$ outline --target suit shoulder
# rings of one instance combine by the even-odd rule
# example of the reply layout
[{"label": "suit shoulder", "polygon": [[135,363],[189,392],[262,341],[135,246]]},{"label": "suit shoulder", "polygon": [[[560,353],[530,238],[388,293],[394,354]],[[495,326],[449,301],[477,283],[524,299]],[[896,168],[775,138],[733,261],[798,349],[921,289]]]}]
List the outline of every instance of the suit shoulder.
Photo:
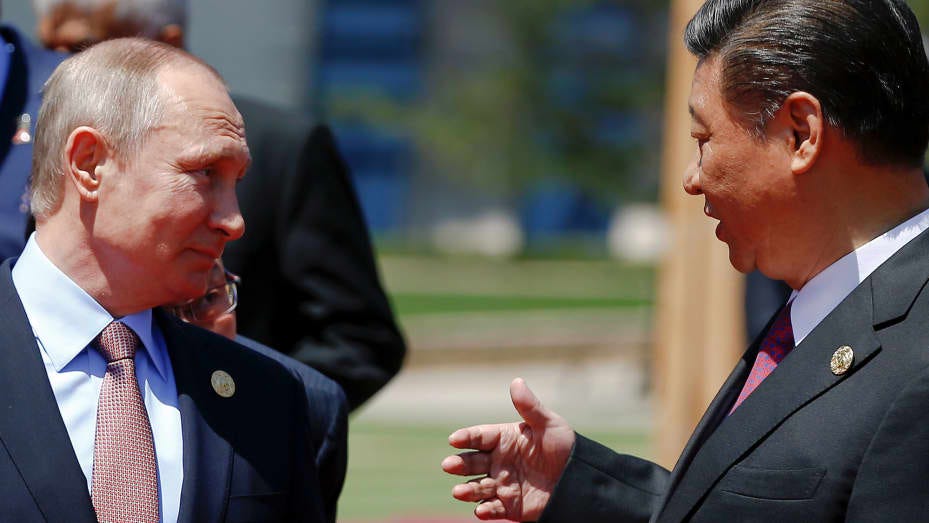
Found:
[{"label": "suit shoulder", "polygon": [[42,48],[31,41],[16,29],[11,26],[5,25],[0,25],[0,33],[5,41],[13,45],[21,51],[26,61],[29,65],[29,72],[39,78],[41,78],[41,82],[45,81],[57,65],[67,58],[66,54]]},{"label": "suit shoulder", "polygon": [[336,382],[315,369],[283,353],[249,338],[242,336],[238,336],[236,342],[251,351],[278,364],[299,380],[306,389],[325,397],[344,402],[345,396],[343,390]]},{"label": "suit shoulder", "polygon": [[262,395],[271,394],[292,394],[299,385],[293,375],[279,364],[229,339],[204,329],[184,323],[166,314],[162,314],[161,326],[169,351],[176,376],[189,374],[210,375],[218,371],[223,371],[234,379],[237,388],[242,385],[249,389],[262,390]]}]

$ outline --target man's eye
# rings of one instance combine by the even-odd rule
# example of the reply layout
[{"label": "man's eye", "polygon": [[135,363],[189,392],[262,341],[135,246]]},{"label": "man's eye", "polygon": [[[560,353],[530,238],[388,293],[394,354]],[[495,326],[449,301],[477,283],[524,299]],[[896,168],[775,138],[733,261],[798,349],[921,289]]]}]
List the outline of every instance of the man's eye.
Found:
[{"label": "man's eye", "polygon": [[208,292],[204,295],[202,299],[204,304],[211,305],[219,301],[221,296],[220,291],[213,289]]}]

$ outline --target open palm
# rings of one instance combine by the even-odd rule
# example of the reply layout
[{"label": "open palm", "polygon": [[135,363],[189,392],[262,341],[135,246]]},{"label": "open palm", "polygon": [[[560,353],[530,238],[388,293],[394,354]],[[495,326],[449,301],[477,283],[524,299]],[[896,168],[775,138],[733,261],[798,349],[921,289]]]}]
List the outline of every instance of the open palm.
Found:
[{"label": "open palm", "polygon": [[475,509],[475,515],[481,520],[502,518],[517,521],[535,520],[541,515],[564,468],[574,443],[574,432],[562,417],[544,407],[521,379],[515,379],[510,387],[511,399],[524,422],[473,426],[458,430],[449,437],[450,444],[457,448],[474,450],[446,458],[441,465],[447,473],[465,476],[487,475],[453,487],[453,497],[463,501],[480,503]]}]

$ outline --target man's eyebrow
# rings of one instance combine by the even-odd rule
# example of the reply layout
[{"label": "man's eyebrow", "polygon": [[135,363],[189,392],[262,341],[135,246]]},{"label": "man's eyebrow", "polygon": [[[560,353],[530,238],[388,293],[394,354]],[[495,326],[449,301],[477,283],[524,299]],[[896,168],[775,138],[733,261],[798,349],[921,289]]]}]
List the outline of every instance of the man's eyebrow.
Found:
[{"label": "man's eyebrow", "polygon": [[250,164],[251,156],[247,149],[243,151],[236,147],[208,147],[186,154],[179,158],[179,163],[188,164],[214,163],[228,159],[242,159]]}]

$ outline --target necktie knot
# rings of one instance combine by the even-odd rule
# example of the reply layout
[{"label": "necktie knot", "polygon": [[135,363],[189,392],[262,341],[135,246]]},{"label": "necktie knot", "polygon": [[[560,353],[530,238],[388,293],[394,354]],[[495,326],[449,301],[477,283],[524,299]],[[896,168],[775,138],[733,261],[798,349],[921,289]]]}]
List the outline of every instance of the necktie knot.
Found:
[{"label": "necktie knot", "polygon": [[769,329],[759,347],[755,362],[739,395],[730,410],[730,414],[736,410],[742,403],[780,363],[794,347],[794,339],[790,317],[791,303],[788,303],[781,311]]},{"label": "necktie knot", "polygon": [[118,360],[129,359],[133,359],[140,342],[139,338],[134,331],[121,322],[114,321],[105,327],[95,340],[95,345],[104,357],[108,364]]},{"label": "necktie knot", "polygon": [[791,303],[788,303],[781,311],[779,315],[769,330],[760,350],[768,352],[773,352],[777,353],[776,359],[778,363],[794,346],[794,339],[790,317]]}]

